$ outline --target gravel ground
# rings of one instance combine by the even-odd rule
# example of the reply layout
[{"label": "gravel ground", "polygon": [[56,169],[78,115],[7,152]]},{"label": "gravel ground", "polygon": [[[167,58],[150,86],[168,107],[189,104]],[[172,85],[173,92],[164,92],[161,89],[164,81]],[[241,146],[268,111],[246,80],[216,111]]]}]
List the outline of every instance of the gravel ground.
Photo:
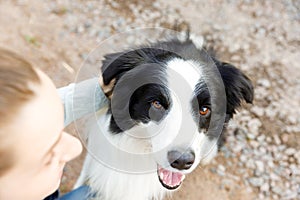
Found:
[{"label": "gravel ground", "polygon": [[[149,27],[158,27],[173,28],[175,23],[178,29],[183,29],[189,24],[193,33],[204,36],[207,45],[215,48],[220,58],[234,64],[245,72],[252,80],[255,86],[255,100],[252,106],[245,105],[237,114],[228,127],[228,133],[227,142],[216,159],[209,165],[204,168],[198,168],[193,174],[188,177],[181,190],[175,194],[173,199],[235,199],[300,199],[300,67],[299,63],[300,51],[300,1],[294,0],[263,1],[245,0],[241,1],[229,0],[213,0],[208,2],[200,0],[168,0],[144,1],[132,0],[128,1],[112,0],[96,1],[64,0],[47,0],[38,2],[32,0],[6,1],[0,0],[0,45],[12,49],[26,57],[47,72],[59,87],[73,81],[81,64],[91,50],[103,41],[114,34],[134,28]],[[80,168],[82,157],[67,166],[62,186],[62,191],[69,190]],[[127,44],[137,44],[148,39],[144,38],[135,38],[129,37],[124,41],[111,40],[115,48],[123,42]],[[75,132],[72,126],[68,130]]]}]

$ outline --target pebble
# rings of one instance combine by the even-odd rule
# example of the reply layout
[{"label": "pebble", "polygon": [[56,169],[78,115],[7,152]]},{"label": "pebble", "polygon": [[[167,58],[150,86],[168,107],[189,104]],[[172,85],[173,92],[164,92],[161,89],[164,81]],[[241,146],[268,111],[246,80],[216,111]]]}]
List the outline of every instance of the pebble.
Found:
[{"label": "pebble", "polygon": [[266,136],[266,140],[269,144],[270,143],[272,142],[272,138],[268,136],[267,138]]},{"label": "pebble", "polygon": [[275,193],[280,196],[284,193],[283,192],[282,188],[278,187],[280,186],[274,186],[276,187],[272,187],[271,190]]},{"label": "pebble", "polygon": [[226,170],[226,168],[222,165],[218,165],[218,170],[225,172]]},{"label": "pebble", "polygon": [[277,114],[278,111],[277,111],[272,108],[267,107],[265,110],[265,115],[271,119],[275,118]]},{"label": "pebble", "polygon": [[253,130],[251,131],[256,133],[255,134],[251,133],[252,132],[247,133],[247,138],[251,140],[255,139],[257,134],[257,131],[253,131]]},{"label": "pebble", "polygon": [[256,170],[257,170],[261,173],[263,173],[265,168],[265,166],[263,162],[261,161],[257,161],[259,160],[255,161]]},{"label": "pebble", "polygon": [[273,135],[274,141],[276,145],[280,145],[281,143],[281,141],[278,135],[274,135],[274,137]]},{"label": "pebble", "polygon": [[220,176],[225,176],[225,172],[226,168],[222,165],[218,165],[218,167],[216,171],[216,173]]},{"label": "pebble", "polygon": [[252,146],[251,147],[255,148],[253,149],[259,148],[257,147],[261,144],[255,140],[252,140],[256,137],[255,136],[252,138],[250,138],[248,135],[248,138],[253,139],[248,143]]},{"label": "pebble", "polygon": [[255,161],[254,163],[253,159],[248,159],[248,161],[246,163],[246,167],[250,169],[255,169],[256,165],[255,167]]},{"label": "pebble", "polygon": [[264,181],[262,178],[252,177],[248,179],[249,182],[252,186],[257,187],[261,187],[263,185]]},{"label": "pebble", "polygon": [[261,86],[266,88],[270,88],[271,84],[269,80],[267,79],[259,79],[257,82],[257,84]]},{"label": "pebble", "polygon": [[290,190],[287,190],[284,195],[283,198],[285,200],[292,200],[297,198],[298,197],[299,197],[297,193],[298,192],[294,192]]},{"label": "pebble", "polygon": [[281,180],[280,179],[280,177],[274,173],[270,173],[269,178],[270,176],[270,180],[275,181]]},{"label": "pebble", "polygon": [[247,123],[250,133],[254,134],[256,136],[260,133],[258,132],[260,127],[261,127],[262,124],[260,120],[256,118],[252,119],[248,122],[248,125]]},{"label": "pebble", "polygon": [[297,161],[298,165],[300,165],[300,151],[299,151],[297,152],[296,152],[294,156]]},{"label": "pebble", "polygon": [[281,135],[281,139],[283,143],[287,143],[289,139],[289,135],[285,133]]},{"label": "pebble", "polygon": [[262,143],[265,139],[266,138],[265,135],[260,135],[255,139],[260,143]]},{"label": "pebble", "polygon": [[248,160],[247,155],[246,157],[243,153],[240,157],[240,161],[243,163],[244,163]]},{"label": "pebble", "polygon": [[295,116],[292,115],[288,116],[288,121],[292,124],[296,124],[298,122],[298,118]]},{"label": "pebble", "polygon": [[275,167],[273,166],[275,166],[273,161],[271,159],[269,162],[268,160],[268,164],[267,162],[269,168],[271,168],[271,169]]},{"label": "pebble", "polygon": [[267,182],[265,182],[260,186],[260,190],[263,192],[265,192],[269,191],[270,186],[269,185]]},{"label": "pebble", "polygon": [[297,152],[296,149],[292,148],[288,148],[285,150],[285,154],[289,156],[291,156],[295,154]]}]

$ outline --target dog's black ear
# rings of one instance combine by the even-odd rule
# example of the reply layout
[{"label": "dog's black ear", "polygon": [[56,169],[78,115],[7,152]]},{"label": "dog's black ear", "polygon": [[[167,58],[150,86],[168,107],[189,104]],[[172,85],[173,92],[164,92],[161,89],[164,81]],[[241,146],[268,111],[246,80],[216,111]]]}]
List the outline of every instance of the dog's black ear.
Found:
[{"label": "dog's black ear", "polygon": [[133,50],[131,51],[114,53],[105,55],[102,64],[103,64],[101,69],[103,78],[103,82],[106,86],[107,85],[114,79],[118,80],[124,73],[132,69],[142,63],[144,59],[143,58],[138,52],[137,50]]},{"label": "dog's black ear", "polygon": [[254,95],[254,91],[252,83],[250,79],[243,73],[238,69],[232,65],[224,62],[215,61],[216,64],[223,80],[224,86],[226,91],[227,99],[227,113],[231,119],[233,115],[234,114],[236,109],[241,105],[242,100],[244,100],[248,103],[252,103]]}]

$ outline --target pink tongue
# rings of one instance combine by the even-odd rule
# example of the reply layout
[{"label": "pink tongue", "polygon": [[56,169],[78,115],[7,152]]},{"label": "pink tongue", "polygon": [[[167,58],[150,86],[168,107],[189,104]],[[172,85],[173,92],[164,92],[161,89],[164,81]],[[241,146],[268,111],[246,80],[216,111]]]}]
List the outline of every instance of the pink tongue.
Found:
[{"label": "pink tongue", "polygon": [[173,172],[160,168],[162,169],[159,169],[160,174],[161,172],[163,173],[163,177],[162,181],[166,184],[170,186],[175,186],[179,185],[182,179],[183,174],[177,172]]}]

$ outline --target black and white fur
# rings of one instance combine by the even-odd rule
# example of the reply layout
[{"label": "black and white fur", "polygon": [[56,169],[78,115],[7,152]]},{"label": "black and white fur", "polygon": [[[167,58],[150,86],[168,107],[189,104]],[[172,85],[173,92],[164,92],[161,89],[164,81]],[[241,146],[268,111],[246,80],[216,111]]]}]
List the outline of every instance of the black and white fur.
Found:
[{"label": "black and white fur", "polygon": [[[224,133],[210,133],[210,128],[213,112],[211,95],[214,89],[208,87],[206,75],[210,65],[207,61],[207,55],[196,39],[171,39],[135,49],[106,55],[102,67],[103,85],[108,85],[111,81],[115,81],[111,91],[106,94],[111,97],[109,107],[99,112],[97,122],[89,132],[87,148],[90,152],[86,158],[81,175],[77,182],[76,187],[86,182],[97,195],[97,199],[110,200],[140,200],[161,199],[169,192],[175,189],[180,185],[168,185],[163,182],[164,178],[159,168],[172,175],[176,173],[189,174],[200,164],[206,164],[216,155],[219,146],[224,138]],[[223,98],[227,100],[225,107],[225,119],[221,125],[224,129],[227,122],[231,119],[243,100],[250,104],[253,99],[253,88],[250,80],[239,70],[228,63],[222,62],[213,57],[213,61],[219,72],[225,89],[226,97],[220,96],[217,91],[214,98]],[[156,169],[142,173],[133,173],[121,169],[132,169],[144,163]],[[137,159],[133,157],[124,159],[123,154],[113,149],[109,145],[133,154],[143,153],[147,156]],[[200,115],[198,111],[202,109],[211,111],[206,115]],[[189,128],[183,129],[178,124],[182,120]],[[178,133],[187,130],[196,130],[196,133]],[[105,163],[105,159],[112,161],[112,165]],[[151,137],[147,137],[149,133],[154,133]],[[116,165],[124,165],[117,169]],[[214,86],[214,81],[209,83]],[[160,147],[166,147],[162,151]],[[100,160],[96,159],[99,154]],[[180,93],[177,97],[176,91]],[[155,131],[160,133],[155,135]]]}]

